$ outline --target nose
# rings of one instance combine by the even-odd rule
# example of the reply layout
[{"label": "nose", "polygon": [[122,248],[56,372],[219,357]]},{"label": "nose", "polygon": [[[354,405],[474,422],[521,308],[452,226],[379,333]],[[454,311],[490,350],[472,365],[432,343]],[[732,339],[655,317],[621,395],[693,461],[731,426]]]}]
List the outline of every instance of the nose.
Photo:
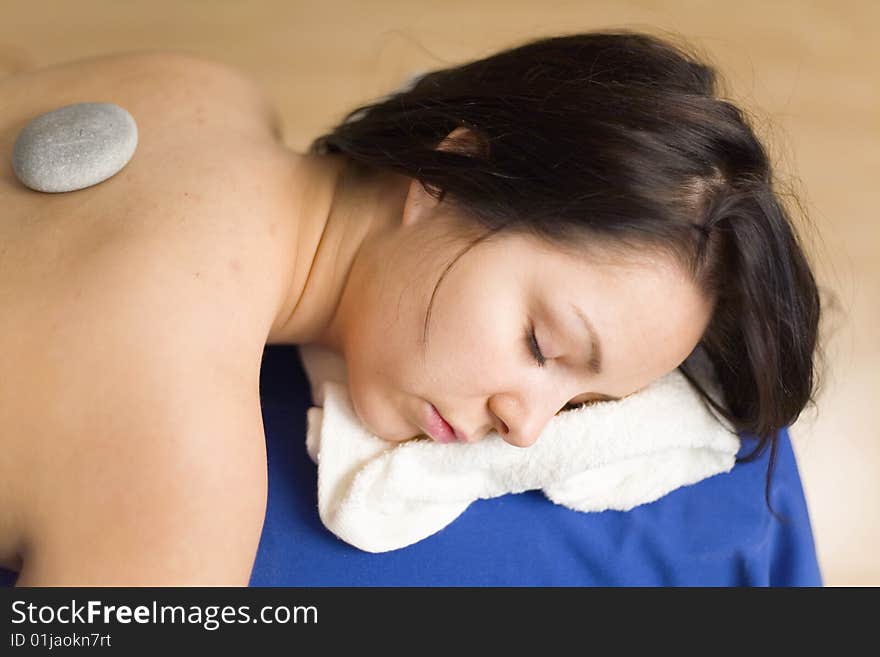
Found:
[{"label": "nose", "polygon": [[520,402],[514,397],[496,396],[490,400],[490,406],[493,416],[493,426],[495,430],[505,441],[514,446],[526,448],[532,445],[537,441],[550,419],[558,409],[553,408],[552,403],[538,401],[527,405]]}]

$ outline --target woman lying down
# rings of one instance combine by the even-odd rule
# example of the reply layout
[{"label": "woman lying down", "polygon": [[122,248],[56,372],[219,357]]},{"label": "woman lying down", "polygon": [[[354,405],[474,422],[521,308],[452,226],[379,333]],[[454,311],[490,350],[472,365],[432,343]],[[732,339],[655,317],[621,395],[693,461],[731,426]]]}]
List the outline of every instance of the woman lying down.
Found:
[{"label": "woman lying down", "polygon": [[[266,455],[259,392],[260,362],[266,344],[321,345],[345,358],[352,404],[364,427],[389,442],[421,437],[472,444],[495,432],[512,445],[528,450],[556,414],[579,405],[627,397],[678,367],[697,391],[705,384],[684,360],[699,346],[709,355],[725,400],[720,412],[763,449],[812,401],[820,303],[813,275],[773,182],[767,153],[738,107],[717,95],[715,70],[677,45],[646,34],[618,30],[538,39],[479,60],[425,73],[394,93],[350,112],[302,154],[283,145],[278,117],[255,82],[222,64],[179,52],[134,52],[79,61],[0,78],[0,148],[8,173],[0,179],[0,296],[3,300],[0,373],[0,565],[20,572],[20,585],[247,585],[261,533],[267,494]],[[100,183],[65,193],[35,192],[16,179],[8,168],[17,134],[37,115],[81,101],[113,102],[131,114],[139,130],[136,152],[120,171]]]}]

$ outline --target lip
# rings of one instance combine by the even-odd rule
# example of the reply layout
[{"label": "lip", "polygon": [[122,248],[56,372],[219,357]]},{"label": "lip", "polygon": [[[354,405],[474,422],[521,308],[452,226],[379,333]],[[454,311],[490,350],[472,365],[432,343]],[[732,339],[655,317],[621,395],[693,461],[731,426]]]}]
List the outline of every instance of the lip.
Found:
[{"label": "lip", "polygon": [[436,441],[441,443],[459,442],[459,436],[454,427],[448,423],[432,404],[428,403],[425,415],[425,427],[429,436]]}]

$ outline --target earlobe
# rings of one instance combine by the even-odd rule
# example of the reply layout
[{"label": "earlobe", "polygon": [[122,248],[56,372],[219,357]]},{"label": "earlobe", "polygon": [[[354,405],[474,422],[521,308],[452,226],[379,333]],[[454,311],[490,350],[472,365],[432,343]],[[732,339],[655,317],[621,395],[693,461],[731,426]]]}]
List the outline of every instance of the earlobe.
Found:
[{"label": "earlobe", "polygon": [[427,193],[418,179],[413,179],[410,183],[406,199],[404,204],[401,222],[405,227],[419,222],[426,216],[431,213],[438,204],[437,200]]}]

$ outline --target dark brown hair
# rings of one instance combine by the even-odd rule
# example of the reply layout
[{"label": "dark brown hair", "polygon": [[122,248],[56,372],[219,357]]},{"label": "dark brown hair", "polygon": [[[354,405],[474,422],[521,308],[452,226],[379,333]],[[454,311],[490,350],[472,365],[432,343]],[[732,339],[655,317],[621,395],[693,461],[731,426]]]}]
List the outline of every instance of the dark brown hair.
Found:
[{"label": "dark brown hair", "polygon": [[[468,220],[487,229],[484,238],[501,231],[524,231],[568,250],[588,241],[622,253],[653,248],[674,256],[716,308],[699,345],[679,369],[707,404],[726,418],[743,438],[757,439],[756,449],[736,462],[751,461],[771,446],[764,498],[772,513],[770,490],[780,430],[794,422],[818,389],[813,356],[822,355],[818,342],[820,294],[794,226],[774,184],[770,160],[741,108],[717,96],[717,72],[683,47],[656,36],[622,29],[541,38],[463,65],[429,71],[391,95],[352,110],[332,131],[314,140],[308,149],[311,154],[341,153],[361,172],[391,171],[417,179],[434,198],[455,206]],[[452,149],[435,148],[456,127],[466,127],[468,138]],[[703,384],[711,382],[723,397],[717,402]],[[699,357],[711,367],[700,370]]]}]

